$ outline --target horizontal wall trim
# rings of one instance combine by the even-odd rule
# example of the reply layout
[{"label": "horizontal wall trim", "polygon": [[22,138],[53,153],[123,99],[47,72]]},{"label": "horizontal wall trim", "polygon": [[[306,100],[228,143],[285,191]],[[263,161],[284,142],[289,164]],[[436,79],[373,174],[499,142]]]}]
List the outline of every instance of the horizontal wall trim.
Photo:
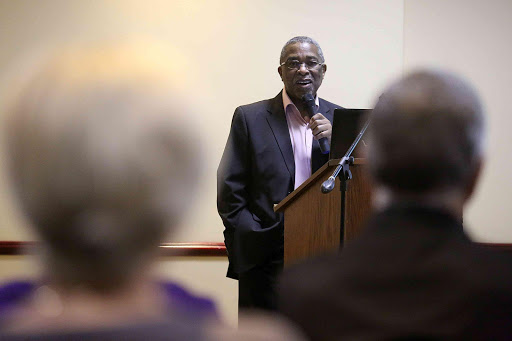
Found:
[{"label": "horizontal wall trim", "polygon": [[[177,243],[164,243],[159,246],[162,256],[167,257],[173,256],[186,257],[226,257],[227,255],[225,246],[223,242],[179,242]],[[30,254],[31,252],[37,244],[37,242],[23,241],[0,241],[0,256],[11,255],[21,255]],[[512,253],[512,243],[477,243],[481,246]]]},{"label": "horizontal wall trim", "polygon": [[[176,243],[164,243],[160,245],[160,251],[162,256],[197,257],[226,257],[227,255],[225,246],[223,242],[180,242]],[[37,244],[37,242],[23,241],[0,241],[0,255],[21,255],[30,254]]]}]

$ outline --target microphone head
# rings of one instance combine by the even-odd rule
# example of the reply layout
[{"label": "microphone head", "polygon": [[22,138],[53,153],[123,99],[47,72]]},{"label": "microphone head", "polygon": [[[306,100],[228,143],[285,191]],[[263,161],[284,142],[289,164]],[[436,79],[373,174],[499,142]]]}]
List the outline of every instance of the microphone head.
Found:
[{"label": "microphone head", "polygon": [[316,106],[315,99],[311,93],[307,93],[302,96],[302,100],[305,106],[305,108],[310,118],[314,116],[315,114],[315,110]]},{"label": "microphone head", "polygon": [[334,189],[335,185],[335,178],[333,178],[332,176],[323,182],[321,189],[322,193],[326,194],[330,192]]},{"label": "microphone head", "polygon": [[314,96],[310,93],[303,94],[302,101],[308,105],[315,105],[315,100]]}]

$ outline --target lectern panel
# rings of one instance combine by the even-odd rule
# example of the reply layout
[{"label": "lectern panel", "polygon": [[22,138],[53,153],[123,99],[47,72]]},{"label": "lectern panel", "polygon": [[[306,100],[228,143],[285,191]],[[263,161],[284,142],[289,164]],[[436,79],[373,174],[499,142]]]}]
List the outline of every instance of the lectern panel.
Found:
[{"label": "lectern panel", "polygon": [[[275,211],[284,212],[285,223],[284,242],[284,262],[286,266],[322,253],[337,252],[340,247],[340,234],[342,202],[339,180],[336,181],[336,188],[328,194],[321,193],[321,185],[332,173],[337,165],[337,161],[331,161],[311,176],[308,180],[276,206]],[[370,186],[363,171],[364,161],[356,158],[356,162],[351,168],[353,179],[348,182],[349,186],[346,195],[344,228],[343,241],[349,240],[357,235],[370,212],[371,203],[370,196]]]}]

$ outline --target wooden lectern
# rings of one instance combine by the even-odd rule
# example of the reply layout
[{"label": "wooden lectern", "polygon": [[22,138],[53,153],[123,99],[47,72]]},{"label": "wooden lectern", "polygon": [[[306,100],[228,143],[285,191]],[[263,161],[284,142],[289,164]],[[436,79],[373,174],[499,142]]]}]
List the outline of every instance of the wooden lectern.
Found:
[{"label": "wooden lectern", "polygon": [[[345,209],[342,213],[343,193],[340,189],[340,180],[336,178],[336,188],[326,195],[321,192],[321,185],[333,172],[340,160],[331,160],[317,171],[297,189],[275,206],[274,211],[284,213],[285,230],[284,235],[284,262],[285,266],[289,265],[301,260],[323,253],[337,251],[343,241],[349,240],[358,234],[370,212],[371,204],[371,188],[364,171],[365,163],[364,159],[355,159],[354,165],[350,167],[353,178],[347,182],[348,188],[345,194]],[[340,234],[340,228],[343,222],[344,231]]]}]

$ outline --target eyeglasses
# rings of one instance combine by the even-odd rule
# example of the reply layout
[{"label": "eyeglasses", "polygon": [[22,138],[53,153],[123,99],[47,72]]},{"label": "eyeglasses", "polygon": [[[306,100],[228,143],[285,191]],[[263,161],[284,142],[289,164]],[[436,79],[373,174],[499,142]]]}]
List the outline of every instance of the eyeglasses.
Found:
[{"label": "eyeglasses", "polygon": [[309,60],[305,62],[301,62],[297,60],[288,60],[280,64],[281,66],[285,65],[288,69],[293,70],[299,70],[302,65],[304,64],[307,70],[312,70],[318,68],[322,65],[325,64],[319,62],[315,60]]}]

